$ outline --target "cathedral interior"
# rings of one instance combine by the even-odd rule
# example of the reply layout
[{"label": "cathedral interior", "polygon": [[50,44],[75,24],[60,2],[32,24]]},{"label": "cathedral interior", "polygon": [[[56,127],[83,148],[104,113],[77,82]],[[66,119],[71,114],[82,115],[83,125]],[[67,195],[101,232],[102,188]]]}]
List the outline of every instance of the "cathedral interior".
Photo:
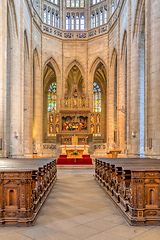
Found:
[{"label": "cathedral interior", "polygon": [[[160,49],[159,45],[160,41],[160,0],[26,0],[6,0],[0,2],[0,127],[0,225],[30,225],[34,222],[39,211],[49,193],[55,195],[51,191],[57,179],[57,166],[62,180],[68,184],[70,172],[68,166],[73,166],[73,179],[81,175],[89,182],[88,176],[94,172],[95,179],[99,184],[95,191],[99,192],[99,185],[107,192],[111,199],[118,207],[130,225],[160,224],[160,99]],[[154,232],[148,232],[148,238],[144,234],[142,238],[119,235],[111,238],[107,235],[108,239],[151,239],[156,238],[160,232],[160,228],[155,228]],[[71,234],[68,229],[67,235],[56,239],[70,240],[83,239],[97,239],[99,232],[86,236]],[[26,235],[24,239],[42,239],[39,237]],[[74,169],[75,165],[79,166],[79,170]],[[102,209],[108,207],[102,203]],[[51,239],[42,235],[43,239]],[[107,239],[103,235],[99,239]],[[80,214],[87,214],[82,211]]]}]

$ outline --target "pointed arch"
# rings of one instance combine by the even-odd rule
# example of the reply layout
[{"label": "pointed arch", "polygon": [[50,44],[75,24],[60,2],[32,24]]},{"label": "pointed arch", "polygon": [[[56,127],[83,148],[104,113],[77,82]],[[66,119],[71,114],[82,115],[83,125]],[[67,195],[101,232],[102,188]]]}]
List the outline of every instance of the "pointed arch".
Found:
[{"label": "pointed arch", "polygon": [[25,28],[24,35],[24,43],[25,47],[24,45],[26,53],[28,60],[29,58],[29,45],[28,40],[27,31]]},{"label": "pointed arch", "polygon": [[144,12],[145,0],[139,0],[137,4],[136,12],[134,21],[133,32],[133,39],[138,36],[138,32],[140,31],[141,22],[143,17],[142,16]]},{"label": "pointed arch", "polygon": [[110,62],[110,66],[113,66],[117,56],[117,51],[115,47],[112,52],[111,61]]},{"label": "pointed arch", "polygon": [[40,64],[39,55],[36,47],[33,52],[33,59],[36,60],[37,60],[38,66],[39,68],[40,66]]},{"label": "pointed arch", "polygon": [[97,120],[95,127],[91,126],[91,132],[93,127],[93,134],[94,132],[93,136],[95,141],[96,141],[96,138],[101,138],[104,142],[106,138],[106,133],[105,135],[106,130],[106,126],[103,124],[106,120],[106,113],[105,109],[107,88],[107,76],[106,67],[107,69],[105,62],[99,57],[97,57],[94,61],[91,67],[90,72],[92,81],[93,91],[92,89],[93,98],[92,102],[93,108],[93,116],[96,118],[95,123]]},{"label": "pointed arch", "polygon": [[127,46],[127,32],[125,29],[124,31],[122,43],[121,52],[121,59],[124,60],[125,58]]},{"label": "pointed arch", "polygon": [[104,61],[99,57],[97,57],[92,64],[91,69],[90,67],[90,72],[92,75],[93,77],[100,63],[103,65],[104,65],[106,73],[107,73],[107,67]]},{"label": "pointed arch", "polygon": [[73,62],[68,65],[65,72],[66,74],[65,73],[66,79],[68,75],[73,66],[77,66],[79,69],[81,73],[83,78],[84,78],[85,73],[83,68],[80,63],[76,60],[73,61]]},{"label": "pointed arch", "polygon": [[60,76],[60,69],[57,63],[53,57],[50,57],[44,64],[43,68],[43,72],[47,64],[48,66],[48,64],[51,65],[55,72],[57,77],[59,78]]},{"label": "pointed arch", "polygon": [[8,4],[7,2],[8,8],[8,17],[7,15],[8,19],[8,23],[11,30],[12,29],[13,34],[15,34],[18,39],[18,34],[17,19],[15,7],[14,0],[8,0]]}]

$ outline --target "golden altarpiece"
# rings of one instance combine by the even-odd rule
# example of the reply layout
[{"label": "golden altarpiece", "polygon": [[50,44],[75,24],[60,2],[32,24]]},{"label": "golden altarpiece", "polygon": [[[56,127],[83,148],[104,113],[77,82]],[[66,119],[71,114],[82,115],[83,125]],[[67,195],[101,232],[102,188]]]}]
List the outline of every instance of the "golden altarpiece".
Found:
[{"label": "golden altarpiece", "polygon": [[[57,113],[56,108],[57,101],[56,96],[56,83],[51,84],[48,89],[48,122],[47,139],[55,139],[57,144],[58,142],[60,145],[90,145],[93,141],[93,136],[101,136],[101,112],[91,112],[89,104],[89,98],[85,96],[84,91],[84,82],[82,76],[78,67],[74,66],[70,71],[68,75],[66,92],[65,93],[64,98],[60,100],[60,109]],[[73,136],[76,137],[76,144],[73,141]]]}]

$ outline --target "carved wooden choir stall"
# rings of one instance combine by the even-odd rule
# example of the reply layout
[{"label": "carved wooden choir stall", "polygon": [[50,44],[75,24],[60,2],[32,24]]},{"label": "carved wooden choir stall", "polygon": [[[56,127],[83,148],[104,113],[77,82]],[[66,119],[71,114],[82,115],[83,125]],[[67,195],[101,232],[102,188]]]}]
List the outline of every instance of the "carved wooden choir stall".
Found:
[{"label": "carved wooden choir stall", "polygon": [[131,225],[141,225],[160,224],[160,159],[134,158],[117,159],[115,158],[107,158],[105,159],[96,159],[95,172],[95,178],[99,183],[103,187],[110,197],[119,208],[122,212]]},{"label": "carved wooden choir stall", "polygon": [[6,161],[0,160],[0,218],[0,225],[14,225],[18,226],[25,225],[32,225],[39,211],[47,197],[53,186],[55,182],[57,177],[56,160],[50,160],[42,159],[44,160],[36,159],[4,159]]}]

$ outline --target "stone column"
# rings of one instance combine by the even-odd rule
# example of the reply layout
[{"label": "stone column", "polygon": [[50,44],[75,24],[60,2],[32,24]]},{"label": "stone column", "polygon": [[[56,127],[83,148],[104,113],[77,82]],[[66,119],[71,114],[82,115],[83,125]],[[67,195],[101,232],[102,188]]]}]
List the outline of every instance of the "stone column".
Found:
[{"label": "stone column", "polygon": [[159,35],[160,23],[159,15],[160,9],[160,0],[153,0],[152,2],[151,0],[150,13],[150,45],[149,43],[150,49],[150,79],[149,100],[148,112],[149,110],[148,123],[148,141],[150,137],[151,141],[152,139],[151,149],[147,150],[149,155],[154,155],[160,157],[160,79],[160,33]]},{"label": "stone column", "polygon": [[42,119],[43,113],[43,79],[41,75],[41,70],[40,59],[37,50],[35,50],[34,53],[34,57],[33,62],[34,60],[33,69],[33,110],[33,133],[34,151],[38,154],[42,154],[42,129],[43,117]]},{"label": "stone column", "polygon": [[0,157],[2,157],[6,156],[6,135],[5,131],[6,127],[6,89],[7,67],[6,57],[7,51],[7,40],[6,42],[7,34],[7,1],[1,1],[0,6],[0,13],[1,11],[0,18],[0,142],[0,146],[2,142],[2,145],[0,151]]},{"label": "stone column", "polygon": [[28,38],[28,37],[25,33],[24,36],[24,156],[27,157],[32,157],[33,151],[33,129],[32,120],[33,116],[32,99],[32,80],[31,67],[31,55],[29,49],[27,48],[28,42],[27,44]]}]

